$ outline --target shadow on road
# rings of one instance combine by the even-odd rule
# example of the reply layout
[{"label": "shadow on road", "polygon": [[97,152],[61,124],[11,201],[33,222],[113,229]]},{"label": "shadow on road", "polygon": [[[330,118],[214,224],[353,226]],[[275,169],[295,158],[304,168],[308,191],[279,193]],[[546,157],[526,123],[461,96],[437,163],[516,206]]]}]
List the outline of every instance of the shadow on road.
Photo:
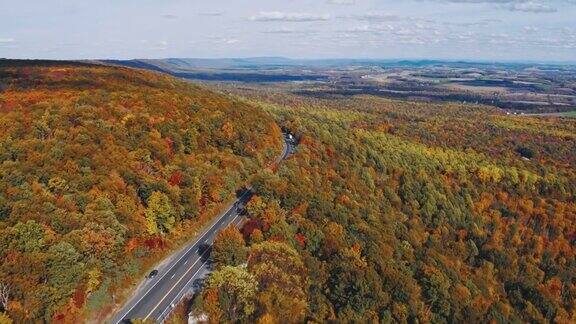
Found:
[{"label": "shadow on road", "polygon": [[245,192],[247,189],[244,187],[241,188],[235,191],[236,198],[240,198]]},{"label": "shadow on road", "polygon": [[206,278],[200,278],[193,281],[192,288],[194,292],[201,290],[205,283]]},{"label": "shadow on road", "polygon": [[209,261],[211,252],[212,250],[212,246],[208,244],[204,243],[198,247],[198,254],[201,258],[201,262],[205,262]]}]

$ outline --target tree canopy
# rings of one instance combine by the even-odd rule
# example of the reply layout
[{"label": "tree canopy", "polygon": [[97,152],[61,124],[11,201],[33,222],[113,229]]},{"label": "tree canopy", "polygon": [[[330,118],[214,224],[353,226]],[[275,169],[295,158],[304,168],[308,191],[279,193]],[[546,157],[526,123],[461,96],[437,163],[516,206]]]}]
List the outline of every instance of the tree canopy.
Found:
[{"label": "tree canopy", "polygon": [[[576,121],[571,119],[518,117],[508,116],[496,109],[478,105],[438,104],[386,100],[369,96],[318,98],[298,96],[273,88],[226,88],[273,114],[281,126],[294,132],[299,143],[296,154],[280,165],[276,173],[266,172],[255,175],[252,182],[257,194],[248,205],[250,219],[241,230],[250,248],[247,271],[258,281],[255,311],[249,319],[254,322],[434,322],[553,322],[566,323],[575,321],[576,271],[575,247],[576,239]],[[204,298],[204,307],[219,307]]]},{"label": "tree canopy", "polygon": [[126,68],[63,62],[20,62],[13,65],[9,59],[0,61],[0,209],[0,283],[11,286],[5,314],[17,323],[41,321],[81,322],[87,317],[98,323],[108,313],[111,302],[120,302],[124,288],[141,279],[153,262],[164,256],[175,246],[209,220],[245,184],[249,177],[275,159],[282,148],[280,129],[268,113],[240,101],[161,74]]}]

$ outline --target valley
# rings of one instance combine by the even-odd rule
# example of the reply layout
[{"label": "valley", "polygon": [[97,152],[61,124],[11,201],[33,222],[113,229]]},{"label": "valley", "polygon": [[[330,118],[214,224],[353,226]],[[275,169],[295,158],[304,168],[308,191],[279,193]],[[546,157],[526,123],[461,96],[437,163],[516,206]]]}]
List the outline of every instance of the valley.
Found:
[{"label": "valley", "polygon": [[443,61],[342,60],[292,60],[281,58],[254,58],[233,60],[196,60],[176,59],[154,60],[108,61],[108,63],[151,69],[165,72],[181,78],[199,81],[253,84],[259,84],[285,88],[292,93],[316,97],[347,96],[365,94],[388,98],[434,102],[454,102],[492,105],[513,113],[543,113],[576,111],[576,70],[573,65],[563,64],[498,63]]}]

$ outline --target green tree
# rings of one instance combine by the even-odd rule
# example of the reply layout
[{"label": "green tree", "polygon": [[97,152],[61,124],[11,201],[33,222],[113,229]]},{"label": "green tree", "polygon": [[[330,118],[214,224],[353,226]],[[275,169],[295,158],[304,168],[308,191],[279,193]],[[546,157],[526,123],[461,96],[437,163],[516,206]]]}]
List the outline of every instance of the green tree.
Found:
[{"label": "green tree", "polygon": [[189,154],[191,154],[196,151],[197,147],[197,140],[198,132],[194,129],[190,129],[186,130],[183,136],[183,141],[184,153]]},{"label": "green tree", "polygon": [[203,309],[207,312],[212,322],[233,322],[246,321],[255,311],[255,297],[257,289],[257,282],[254,276],[246,271],[246,269],[239,267],[226,266],[221,269],[212,273],[207,282],[206,288],[203,292]]},{"label": "green tree", "polygon": [[235,266],[240,265],[246,262],[248,253],[248,250],[246,246],[242,235],[239,231],[236,226],[230,225],[225,229],[218,233],[214,242],[211,254],[213,260],[217,267],[227,266],[225,265]]},{"label": "green tree", "polygon": [[12,248],[22,252],[35,252],[41,250],[45,245],[44,237],[45,233],[44,228],[34,220],[30,220],[25,223],[18,222],[12,229]]},{"label": "green tree", "polygon": [[163,233],[168,233],[173,229],[176,221],[175,212],[169,198],[163,192],[154,191],[148,200],[148,207],[145,212],[146,218],[148,222],[148,231],[150,234]]},{"label": "green tree", "polygon": [[48,251],[48,267],[47,271],[48,279],[48,283],[51,288],[51,293],[53,301],[52,305],[58,307],[72,294],[77,284],[83,276],[84,264],[80,262],[81,256],[71,244],[66,242],[61,242],[51,247]]}]

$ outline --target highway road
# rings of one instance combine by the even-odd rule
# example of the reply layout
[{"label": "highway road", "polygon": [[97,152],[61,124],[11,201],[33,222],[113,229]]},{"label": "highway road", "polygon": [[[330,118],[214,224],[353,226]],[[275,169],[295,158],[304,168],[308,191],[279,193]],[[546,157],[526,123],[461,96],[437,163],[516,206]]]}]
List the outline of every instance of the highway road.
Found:
[{"label": "highway road", "polygon": [[[178,252],[170,256],[158,270],[158,274],[151,279],[144,279],[132,298],[112,317],[111,323],[119,323],[128,322],[132,319],[141,319],[158,322],[162,322],[167,316],[175,305],[179,302],[184,294],[192,290],[195,282],[202,279],[211,271],[208,259],[211,245],[219,231],[231,224],[238,226],[242,223],[243,219],[240,206],[245,206],[254,193],[248,188],[220,215],[195,239]],[[276,161],[277,163],[285,159],[291,154],[293,147],[289,140],[285,140],[283,151]]]}]

